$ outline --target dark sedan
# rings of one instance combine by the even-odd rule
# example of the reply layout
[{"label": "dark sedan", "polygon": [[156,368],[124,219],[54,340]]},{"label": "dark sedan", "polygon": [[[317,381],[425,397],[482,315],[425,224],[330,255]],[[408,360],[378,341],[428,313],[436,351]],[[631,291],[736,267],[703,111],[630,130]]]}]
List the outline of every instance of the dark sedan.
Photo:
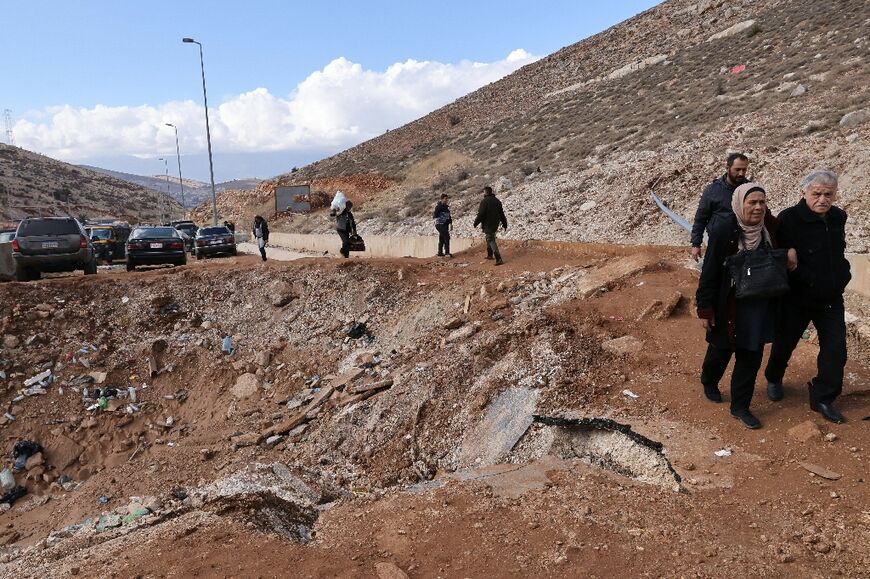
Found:
[{"label": "dark sedan", "polygon": [[212,227],[201,227],[197,232],[195,240],[195,253],[197,260],[205,256],[221,254],[236,255],[237,249],[234,235],[226,226],[214,226]]},{"label": "dark sedan", "polygon": [[156,265],[163,264],[186,265],[186,254],[183,240],[179,232],[173,227],[160,227],[141,227],[133,230],[126,245],[127,255],[127,270],[132,271],[137,265]]}]

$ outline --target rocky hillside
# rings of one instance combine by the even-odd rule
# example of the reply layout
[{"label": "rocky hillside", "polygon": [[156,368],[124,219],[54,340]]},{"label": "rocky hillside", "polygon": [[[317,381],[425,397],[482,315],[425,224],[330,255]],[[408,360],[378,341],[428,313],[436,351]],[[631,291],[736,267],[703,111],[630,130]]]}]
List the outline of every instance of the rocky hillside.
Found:
[{"label": "rocky hillside", "polygon": [[[384,191],[365,192],[358,216],[363,232],[431,232],[429,213],[440,191],[453,194],[458,234],[469,234],[480,187],[490,183],[500,189],[512,226],[508,237],[649,243],[687,244],[687,235],[663,217],[651,202],[647,190],[658,179],[657,191],[675,210],[691,218],[702,186],[722,173],[728,151],[741,150],[751,156],[751,176],[767,185],[775,210],[794,202],[800,177],[814,168],[825,167],[841,172],[841,204],[850,213],[849,248],[865,252],[870,244],[870,204],[867,200],[870,123],[870,68],[868,64],[870,5],[863,0],[840,0],[834,10],[823,0],[701,0],[671,0],[601,33],[555,53],[418,120],[334,156],[274,179],[264,186],[373,175],[397,183]],[[324,231],[331,226],[322,213],[287,224],[287,228]]]},{"label": "rocky hillside", "polygon": [[0,222],[14,221],[27,216],[40,215],[71,215],[83,218],[120,218],[133,222],[157,220],[162,212],[180,216],[181,210],[180,204],[160,192],[137,185],[84,168],[71,165],[13,146],[0,144]]}]

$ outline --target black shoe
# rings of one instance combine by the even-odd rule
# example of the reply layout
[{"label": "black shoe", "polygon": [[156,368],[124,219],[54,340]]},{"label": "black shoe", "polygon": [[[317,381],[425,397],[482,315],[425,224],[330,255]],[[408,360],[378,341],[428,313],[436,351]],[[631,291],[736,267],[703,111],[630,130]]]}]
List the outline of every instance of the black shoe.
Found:
[{"label": "black shoe", "polygon": [[497,258],[495,264],[493,265],[498,266],[502,265],[505,263],[499,258]]},{"label": "black shoe", "polygon": [[704,393],[707,399],[713,402],[717,403],[721,403],[723,399],[720,391],[715,387],[710,387],[704,386]]},{"label": "black shoe", "polygon": [[487,255],[485,259],[490,260],[491,260],[495,258],[491,255]]},{"label": "black shoe", "polygon": [[825,419],[838,424],[842,423],[846,421],[845,417],[829,403],[811,403],[810,407],[814,411],[820,413]]},{"label": "black shoe", "polygon": [[768,382],[767,387],[767,394],[768,398],[772,401],[779,401],[783,399],[784,395],[783,386],[781,382]]},{"label": "black shoe", "polygon": [[732,409],[730,413],[734,418],[740,420],[748,429],[757,429],[761,427],[761,422],[747,409],[736,410]]},{"label": "black shoe", "polygon": [[436,256],[439,257],[444,257],[444,254],[442,253],[437,253]]}]

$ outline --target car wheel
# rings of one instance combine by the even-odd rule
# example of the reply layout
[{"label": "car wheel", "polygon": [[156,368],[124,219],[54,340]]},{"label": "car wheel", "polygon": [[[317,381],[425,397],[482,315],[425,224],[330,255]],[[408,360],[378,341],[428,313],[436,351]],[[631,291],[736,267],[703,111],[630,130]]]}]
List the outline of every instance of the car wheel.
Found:
[{"label": "car wheel", "polygon": [[195,252],[195,257],[197,260],[201,260],[202,259],[202,255],[198,252],[196,254]]},{"label": "car wheel", "polygon": [[230,255],[235,256],[237,256],[237,249],[235,248],[233,248],[230,253]]},{"label": "car wheel", "polygon": [[84,271],[84,275],[95,275],[97,272],[97,263],[96,258],[91,261],[85,264]]},{"label": "car wheel", "polygon": [[135,264],[128,258],[127,264],[126,265],[126,269],[128,272],[133,271],[134,271],[135,267]]}]

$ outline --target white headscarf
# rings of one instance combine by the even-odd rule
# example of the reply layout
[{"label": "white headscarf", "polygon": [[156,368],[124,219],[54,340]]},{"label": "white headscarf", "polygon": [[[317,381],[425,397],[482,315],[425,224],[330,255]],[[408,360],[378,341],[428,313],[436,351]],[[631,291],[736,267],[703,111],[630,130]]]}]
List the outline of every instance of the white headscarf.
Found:
[{"label": "white headscarf", "polygon": [[738,246],[740,250],[754,250],[758,248],[763,238],[771,245],[771,237],[764,224],[764,217],[757,225],[748,225],[744,222],[743,207],[745,199],[751,192],[760,191],[766,195],[766,191],[759,183],[748,182],[741,185],[734,190],[732,197],[732,209],[736,217],[742,233],[739,237]]}]

